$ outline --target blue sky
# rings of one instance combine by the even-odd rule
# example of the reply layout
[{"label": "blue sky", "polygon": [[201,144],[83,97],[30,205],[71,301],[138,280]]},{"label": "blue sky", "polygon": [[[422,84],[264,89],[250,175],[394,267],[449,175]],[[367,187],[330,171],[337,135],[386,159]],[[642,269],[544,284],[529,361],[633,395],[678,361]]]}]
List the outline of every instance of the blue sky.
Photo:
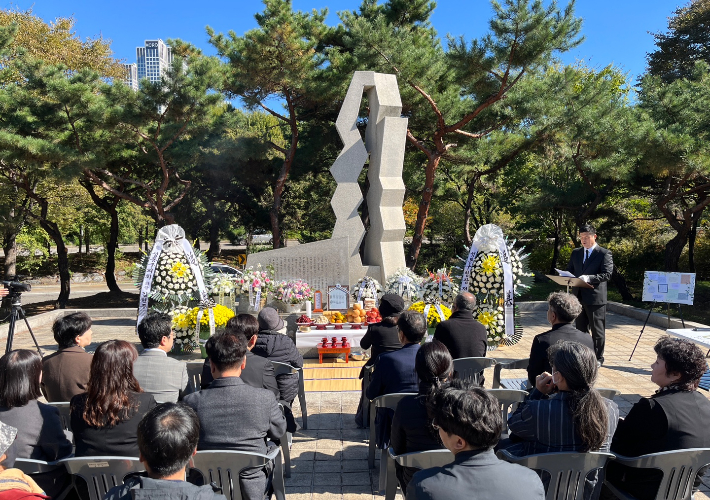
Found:
[{"label": "blue sky", "polygon": [[[100,2],[92,0],[0,0],[3,8],[33,9],[34,14],[48,21],[60,16],[74,16],[76,20],[76,33],[83,38],[99,35],[111,40],[115,55],[127,62],[135,62],[135,50],[145,39],[162,38],[179,38],[191,42],[209,53],[214,52],[208,44],[204,27],[208,25],[221,32],[232,30],[240,34],[256,26],[253,14],[262,10],[264,6],[257,0],[213,0],[207,1],[167,0],[111,0]],[[667,26],[667,19],[678,5],[684,5],[686,0],[577,0],[576,14],[584,20],[583,30],[586,40],[580,47],[561,57],[566,64],[581,59],[592,67],[600,68],[612,63],[631,75],[632,81],[645,70],[645,54],[654,49],[653,38],[648,32],[664,31]],[[463,35],[469,40],[483,36],[487,31],[492,12],[489,0],[438,0],[432,23],[440,34]],[[337,11],[358,9],[361,0],[292,0],[296,10],[329,9],[327,22],[333,25],[338,23]],[[560,0],[562,6],[568,2]]]}]

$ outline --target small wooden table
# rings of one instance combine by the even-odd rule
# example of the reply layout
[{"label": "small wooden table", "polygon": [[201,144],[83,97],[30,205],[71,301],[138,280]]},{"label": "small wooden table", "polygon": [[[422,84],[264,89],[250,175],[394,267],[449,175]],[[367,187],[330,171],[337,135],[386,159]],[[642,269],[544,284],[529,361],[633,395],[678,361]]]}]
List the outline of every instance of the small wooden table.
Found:
[{"label": "small wooden table", "polygon": [[323,343],[318,343],[317,346],[319,357],[319,363],[322,364],[323,354],[328,353],[338,354],[345,353],[345,357],[346,363],[349,363],[349,355],[351,351],[351,347],[349,343],[344,344],[341,342],[337,342],[334,347],[330,347],[334,344],[328,342],[324,348]]}]

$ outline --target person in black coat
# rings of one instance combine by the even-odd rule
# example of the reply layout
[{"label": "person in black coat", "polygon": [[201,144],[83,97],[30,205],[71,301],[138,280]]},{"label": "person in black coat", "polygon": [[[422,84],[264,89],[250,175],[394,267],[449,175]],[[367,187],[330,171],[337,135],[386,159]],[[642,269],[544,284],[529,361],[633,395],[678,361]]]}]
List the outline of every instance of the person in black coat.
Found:
[{"label": "person in black coat", "polygon": [[[380,354],[396,351],[402,348],[397,328],[397,319],[405,307],[404,300],[397,294],[385,294],[380,300],[379,311],[382,318],[381,322],[369,325],[365,334],[359,343],[362,349],[371,349],[370,357],[360,371],[359,378],[363,380],[365,367],[373,365]],[[364,428],[364,423],[370,416],[363,414],[363,400],[366,387],[362,386],[362,393],[355,418],[356,425]]]},{"label": "person in black coat", "polygon": [[[365,392],[367,398],[371,400],[381,395],[397,393],[418,393],[419,380],[415,368],[415,360],[420,344],[426,333],[427,326],[426,319],[423,314],[409,310],[403,312],[398,319],[397,324],[400,340],[403,346],[400,350],[381,354],[377,359],[370,383]],[[378,447],[384,450],[389,443],[391,420],[394,412],[386,408],[378,408],[375,421]]]},{"label": "person in black coat", "polygon": [[[707,424],[710,420],[710,401],[697,391],[699,380],[708,368],[703,351],[695,344],[687,340],[663,337],[653,347],[658,357],[652,365],[651,381],[661,388],[649,398],[642,398],[632,407],[625,419],[620,420],[611,444],[611,451],[620,455],[633,457],[654,453],[692,448],[710,448],[710,434],[707,429]],[[614,486],[640,500],[651,500],[655,498],[662,478],[661,471],[649,469],[633,469],[610,461],[607,467],[607,480]],[[616,498],[609,490],[604,490],[601,498],[610,499]],[[703,471],[701,469],[695,484],[696,489]]]},{"label": "person in black coat", "polygon": [[462,292],[455,298],[451,315],[449,319],[438,324],[434,334],[434,338],[444,344],[448,349],[453,359],[472,357],[485,357],[487,352],[487,329],[473,317],[473,312],[476,306],[476,299],[474,295],[468,292]]},{"label": "person in black coat", "polygon": [[583,312],[577,317],[576,328],[583,332],[591,331],[597,359],[602,364],[604,360],[605,327],[607,296],[607,281],[611,278],[614,268],[612,254],[609,250],[601,247],[596,244],[597,235],[594,226],[587,224],[580,227],[580,239],[583,247],[573,249],[567,270],[595,288],[585,288],[573,287],[572,292],[579,300],[583,307]]},{"label": "person in black coat", "polygon": [[[274,373],[274,365],[267,359],[256,355],[251,352],[255,345],[258,337],[258,324],[255,318],[249,314],[241,314],[228,320],[224,333],[239,335],[244,335],[247,344],[246,365],[239,376],[245,383],[253,387],[270,390],[275,396],[277,400],[281,399],[279,390]],[[211,372],[209,358],[204,362],[200,385],[202,390],[207,388],[213,380]]]},{"label": "person in black coat", "polygon": [[[447,347],[435,340],[420,347],[415,358],[415,369],[419,379],[419,391],[417,396],[405,396],[398,404],[393,417],[391,436],[391,445],[394,451],[398,455],[405,453],[439,449],[443,448],[437,432],[433,427],[427,413],[426,403],[429,395],[444,382],[451,378],[453,374],[453,361]],[[418,469],[406,467],[395,464],[397,477],[404,496],[406,494],[407,486],[413,475]]]},{"label": "person in black coat", "polygon": [[415,473],[407,488],[406,500],[442,500],[459,499],[476,500],[509,499],[543,500],[545,496],[544,487],[536,472],[520,465],[504,462],[495,456],[493,449],[499,439],[502,428],[502,418],[499,404],[496,398],[470,381],[454,379],[435,391],[429,399],[429,408],[440,438],[445,447],[454,454],[453,462],[445,466],[421,470]]},{"label": "person in black coat", "polygon": [[71,401],[71,425],[76,446],[75,457],[94,456],[118,456],[137,457],[139,453],[137,438],[137,428],[141,419],[156,403],[152,395],[143,392],[133,374],[133,364],[137,356],[137,351],[131,343],[123,340],[110,340],[99,345],[92,359],[89,383],[85,393],[74,396]]},{"label": "person in black coat", "polygon": [[552,325],[552,329],[534,337],[531,347],[530,360],[527,371],[530,387],[535,387],[536,377],[543,373],[552,371],[547,352],[550,346],[560,341],[571,341],[579,343],[594,350],[593,340],[589,334],[576,329],[572,324],[575,319],[582,311],[582,306],[574,295],[563,292],[554,292],[548,296],[548,301],[547,321]]},{"label": "person in black coat", "polygon": [[[251,351],[255,355],[260,356],[269,360],[289,364],[294,368],[303,368],[303,358],[291,338],[280,332],[284,327],[284,322],[273,307],[265,307],[259,312],[257,320],[259,328],[258,336]],[[284,374],[276,377],[281,399],[291,404],[297,395],[299,379],[297,374]]]}]

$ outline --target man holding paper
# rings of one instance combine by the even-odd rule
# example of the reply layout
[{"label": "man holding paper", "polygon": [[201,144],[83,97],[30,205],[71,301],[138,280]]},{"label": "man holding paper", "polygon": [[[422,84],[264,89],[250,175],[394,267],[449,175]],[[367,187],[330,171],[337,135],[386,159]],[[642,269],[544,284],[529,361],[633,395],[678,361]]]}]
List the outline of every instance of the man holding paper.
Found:
[{"label": "man holding paper", "polygon": [[576,329],[585,332],[591,331],[596,357],[601,364],[604,360],[605,328],[605,322],[607,298],[607,282],[611,277],[613,270],[613,261],[611,252],[607,249],[601,247],[596,244],[596,230],[590,223],[580,227],[580,239],[583,247],[573,250],[566,270],[595,288],[583,288],[573,287],[572,292],[579,300],[583,307],[583,312],[576,318]]}]

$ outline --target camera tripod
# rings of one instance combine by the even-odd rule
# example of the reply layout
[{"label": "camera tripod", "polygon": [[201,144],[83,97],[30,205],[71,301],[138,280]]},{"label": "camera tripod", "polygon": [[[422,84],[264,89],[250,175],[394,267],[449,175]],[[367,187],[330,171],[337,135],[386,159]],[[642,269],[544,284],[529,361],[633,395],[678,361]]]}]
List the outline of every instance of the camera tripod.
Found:
[{"label": "camera tripod", "polygon": [[33,341],[40,355],[43,356],[43,353],[33,332],[22,308],[21,301],[21,293],[12,291],[8,297],[11,305],[11,312],[5,353],[11,352],[14,338],[16,324],[18,319],[24,320]]}]

